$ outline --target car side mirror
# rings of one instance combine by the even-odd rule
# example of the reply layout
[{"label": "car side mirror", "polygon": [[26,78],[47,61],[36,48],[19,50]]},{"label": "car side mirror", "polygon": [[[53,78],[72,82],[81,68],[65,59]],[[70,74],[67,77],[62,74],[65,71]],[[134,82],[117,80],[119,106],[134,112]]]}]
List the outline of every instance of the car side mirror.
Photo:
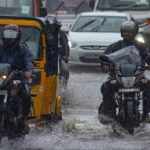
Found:
[{"label": "car side mirror", "polygon": [[41,7],[40,10],[40,17],[43,17],[47,16],[47,9],[43,7]]}]

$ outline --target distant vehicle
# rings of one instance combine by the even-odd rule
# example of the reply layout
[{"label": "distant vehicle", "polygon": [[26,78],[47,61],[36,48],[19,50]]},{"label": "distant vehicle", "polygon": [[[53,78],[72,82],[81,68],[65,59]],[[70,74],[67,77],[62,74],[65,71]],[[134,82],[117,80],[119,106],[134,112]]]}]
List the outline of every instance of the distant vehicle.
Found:
[{"label": "distant vehicle", "polygon": [[13,16],[30,17],[42,17],[47,15],[46,10],[46,8],[44,8],[44,1],[42,0],[0,0],[0,16]]},{"label": "distant vehicle", "polygon": [[95,11],[112,11],[125,12],[130,13],[135,20],[141,25],[144,22],[144,26],[141,26],[141,32],[143,36],[149,45],[150,39],[150,25],[146,24],[145,25],[145,20],[148,18],[150,18],[150,0],[90,0],[90,8],[91,8]]},{"label": "distant vehicle", "polygon": [[107,11],[108,12],[104,11],[105,12],[89,12],[81,13],[76,20],[71,28],[68,33],[68,35],[70,50],[69,62],[70,64],[83,65],[100,65],[99,61],[99,57],[104,51],[107,47],[109,45],[121,39],[120,30],[120,26],[125,20],[129,20],[132,18],[126,13],[113,12]]},{"label": "distant vehicle", "polygon": [[132,14],[132,15],[135,19],[139,19],[143,18],[150,17],[150,0],[95,0],[94,12],[95,11],[100,10],[100,11],[104,10],[109,11],[127,11],[127,12]]},{"label": "distant vehicle", "polygon": [[51,15],[55,15],[59,21],[61,21],[62,24],[66,30],[69,30],[70,27],[76,18],[79,13],[84,12],[90,11],[92,10],[89,6],[89,4],[90,0],[61,0],[63,1],[59,0],[46,0],[45,2],[45,6],[47,9],[48,15],[53,16]]}]

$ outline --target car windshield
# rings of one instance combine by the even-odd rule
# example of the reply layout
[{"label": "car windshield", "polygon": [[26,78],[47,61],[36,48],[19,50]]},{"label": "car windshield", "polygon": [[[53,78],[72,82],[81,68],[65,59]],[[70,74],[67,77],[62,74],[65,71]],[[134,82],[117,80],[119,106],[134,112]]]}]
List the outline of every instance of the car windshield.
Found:
[{"label": "car windshield", "polygon": [[71,30],[73,32],[120,32],[120,27],[122,23],[126,20],[128,19],[125,17],[107,16],[80,16],[77,20],[73,26]]},{"label": "car windshield", "polygon": [[79,12],[89,11],[91,10],[89,6],[89,1],[91,0],[46,0],[46,5],[45,5],[47,9],[48,13],[52,13],[65,14],[69,13],[70,14],[81,13]]},{"label": "car windshield", "polygon": [[[34,56],[35,59],[40,59],[42,58],[42,54],[41,47],[42,44],[40,44],[41,34],[39,30],[35,28],[29,27],[20,27],[21,29],[21,43],[23,43],[27,45],[31,51]],[[2,24],[1,26],[0,24],[0,33],[2,32],[3,28]],[[2,39],[0,39],[0,43],[2,43]]]},{"label": "car windshield", "polygon": [[33,0],[0,0],[0,16],[33,16]]},{"label": "car windshield", "polygon": [[99,10],[104,9],[108,9],[109,7],[109,10],[142,10],[149,9],[150,7],[150,1],[148,0],[99,0],[98,5],[97,3],[97,8],[95,9]]}]

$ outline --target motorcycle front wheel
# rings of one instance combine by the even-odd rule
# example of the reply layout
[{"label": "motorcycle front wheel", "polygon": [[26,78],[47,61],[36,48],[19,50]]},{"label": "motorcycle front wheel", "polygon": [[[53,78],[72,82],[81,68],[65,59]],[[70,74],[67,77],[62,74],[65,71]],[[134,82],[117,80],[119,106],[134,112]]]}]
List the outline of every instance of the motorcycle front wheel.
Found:
[{"label": "motorcycle front wheel", "polygon": [[4,131],[4,124],[5,118],[5,114],[2,113],[0,117],[0,145],[3,137]]},{"label": "motorcycle front wheel", "polygon": [[126,117],[127,123],[127,129],[130,134],[134,134],[134,120],[133,107],[133,102],[127,102],[127,119]]}]

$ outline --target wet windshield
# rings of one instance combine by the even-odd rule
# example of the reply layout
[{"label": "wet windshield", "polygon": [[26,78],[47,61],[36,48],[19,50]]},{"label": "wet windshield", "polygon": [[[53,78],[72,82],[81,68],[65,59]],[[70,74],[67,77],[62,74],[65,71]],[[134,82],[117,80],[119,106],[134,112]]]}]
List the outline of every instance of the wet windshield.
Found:
[{"label": "wet windshield", "polygon": [[49,14],[50,13],[57,13],[68,14],[66,13],[73,14],[78,13],[86,11],[90,11],[89,5],[89,1],[91,0],[47,0],[46,2],[46,6]]},{"label": "wet windshield", "polygon": [[150,9],[150,1],[148,0],[99,0],[98,5],[97,3],[97,7],[96,9],[98,10],[103,9],[107,9],[109,8],[111,10],[123,10],[121,9],[125,10],[123,9],[128,10],[141,10]]},{"label": "wet windshield", "polygon": [[0,16],[11,16],[9,15],[14,16],[33,16],[33,1],[31,0],[0,0]]},{"label": "wet windshield", "polygon": [[[29,47],[32,52],[32,55],[33,53],[35,59],[38,59],[42,58],[40,39],[41,39],[41,34],[39,30],[35,28],[25,27],[20,27],[21,29],[21,43],[23,43],[27,44],[28,48]],[[0,27],[0,33],[2,32],[3,28],[2,24]],[[2,39],[0,39],[0,43],[2,43]]]},{"label": "wet windshield", "polygon": [[120,27],[122,23],[123,22],[128,19],[126,17],[122,17],[106,16],[80,16],[76,22],[71,30],[74,32],[120,32]]}]

